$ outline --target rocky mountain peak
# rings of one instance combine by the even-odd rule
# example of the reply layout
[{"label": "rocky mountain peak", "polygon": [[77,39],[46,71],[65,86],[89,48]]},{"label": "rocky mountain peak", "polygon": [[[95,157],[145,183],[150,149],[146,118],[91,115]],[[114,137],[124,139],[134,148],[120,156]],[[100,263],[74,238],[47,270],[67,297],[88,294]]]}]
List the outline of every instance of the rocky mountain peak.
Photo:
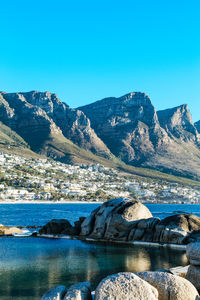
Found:
[{"label": "rocky mountain peak", "polygon": [[119,98],[118,99],[124,104],[130,106],[153,106],[149,97],[145,93],[139,92],[131,92]]},{"label": "rocky mountain peak", "polygon": [[[182,138],[186,140],[196,139],[199,140],[199,135],[195,126],[192,120],[192,116],[188,108],[188,104],[184,104],[177,107],[160,111],[157,112],[158,118],[161,126],[168,132],[179,138]],[[186,137],[186,133],[187,131],[187,135]]]},{"label": "rocky mountain peak", "polygon": [[92,127],[96,130],[98,126],[102,126],[106,119],[111,126],[122,126],[130,124],[134,122],[135,123],[139,121],[143,122],[149,126],[154,126],[158,121],[156,112],[154,107],[151,102],[150,98],[144,93],[138,92],[133,92],[118,98],[112,97],[103,99],[82,107],[77,108],[82,110],[91,121]]}]

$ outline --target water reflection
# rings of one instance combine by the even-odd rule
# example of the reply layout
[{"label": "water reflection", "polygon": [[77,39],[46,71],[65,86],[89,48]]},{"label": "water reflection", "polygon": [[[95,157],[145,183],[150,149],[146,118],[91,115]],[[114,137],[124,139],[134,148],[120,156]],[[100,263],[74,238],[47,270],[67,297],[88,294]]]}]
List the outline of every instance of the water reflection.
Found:
[{"label": "water reflection", "polygon": [[128,246],[97,243],[91,243],[72,240],[59,239],[57,240],[34,238],[2,238],[0,241],[0,292],[1,300],[8,300],[12,299],[19,300],[33,300],[40,299],[41,295],[48,289],[57,284],[63,284],[67,286],[79,281],[90,280],[94,289],[98,282],[107,275],[122,271],[129,271],[134,272],[138,271],[153,270],[187,264],[187,259],[183,251],[163,248],[154,248],[135,246]]}]

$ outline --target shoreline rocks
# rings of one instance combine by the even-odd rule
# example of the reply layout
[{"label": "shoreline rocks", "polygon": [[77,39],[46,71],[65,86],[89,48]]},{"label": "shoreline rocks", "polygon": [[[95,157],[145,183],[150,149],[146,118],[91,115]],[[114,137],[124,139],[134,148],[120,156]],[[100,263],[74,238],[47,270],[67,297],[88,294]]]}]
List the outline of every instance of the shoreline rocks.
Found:
[{"label": "shoreline rocks", "polygon": [[50,234],[78,236],[84,238],[90,238],[98,240],[127,242],[138,241],[157,243],[185,245],[193,241],[200,241],[200,218],[194,215],[186,214],[179,214],[173,215],[162,220],[153,217],[151,213],[145,205],[133,199],[120,198],[107,201],[97,208],[86,218],[82,217],[72,226],[67,220],[53,220],[44,226],[39,231],[40,234]]},{"label": "shoreline rocks", "polygon": [[1,224],[0,225],[0,236],[5,235],[10,235],[23,233],[23,232],[20,228],[16,227],[5,226]]}]

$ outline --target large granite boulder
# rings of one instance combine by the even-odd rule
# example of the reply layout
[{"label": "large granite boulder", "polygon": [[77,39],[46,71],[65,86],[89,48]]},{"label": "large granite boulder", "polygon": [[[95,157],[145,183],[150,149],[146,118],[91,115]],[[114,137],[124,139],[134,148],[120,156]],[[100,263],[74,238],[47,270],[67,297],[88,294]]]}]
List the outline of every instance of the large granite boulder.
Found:
[{"label": "large granite boulder", "polygon": [[158,300],[158,292],[155,288],[145,281],[141,279],[133,273],[123,272],[125,273],[120,273],[113,275],[107,277],[100,282],[96,289],[95,296],[95,300],[148,300]]},{"label": "large granite boulder", "polygon": [[89,217],[84,220],[81,226],[81,235],[89,235],[94,238],[117,239],[127,239],[130,230],[132,225],[136,220],[150,218],[153,216],[145,205],[135,200],[119,198],[120,199],[113,199],[106,202],[94,211],[92,213]]},{"label": "large granite boulder", "polygon": [[46,293],[42,296],[41,300],[55,300],[59,299],[62,300],[65,295],[67,291],[67,288],[66,287],[62,285],[57,285],[59,286],[54,287],[47,291],[47,293]]},{"label": "large granite boulder", "polygon": [[90,282],[83,282],[74,285],[69,288],[63,300],[92,300],[91,291],[91,286]]},{"label": "large granite boulder", "polygon": [[72,226],[68,220],[64,219],[53,219],[45,225],[39,230],[39,234],[62,234],[64,230],[65,230],[72,227]]},{"label": "large granite boulder", "polygon": [[13,227],[5,226],[1,224],[0,225],[0,235],[10,235],[23,233],[24,232],[20,229],[16,227]]},{"label": "large granite boulder", "polygon": [[181,277],[167,273],[163,272],[139,272],[135,274],[140,277],[142,279],[146,281],[151,285],[155,287],[158,291],[159,296],[158,299],[161,300],[199,300],[200,298],[198,292],[192,283],[187,280]]}]

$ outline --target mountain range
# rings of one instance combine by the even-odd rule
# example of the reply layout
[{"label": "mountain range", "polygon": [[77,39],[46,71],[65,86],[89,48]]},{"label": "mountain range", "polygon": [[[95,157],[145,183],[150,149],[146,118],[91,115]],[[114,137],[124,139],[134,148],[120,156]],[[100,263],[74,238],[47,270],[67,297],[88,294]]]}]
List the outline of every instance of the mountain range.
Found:
[{"label": "mountain range", "polygon": [[145,94],[140,92],[130,93],[118,98],[112,97],[97,101],[88,105],[73,109],[59,99],[56,95],[49,92],[41,92],[33,91],[25,93],[12,93],[0,92],[0,149],[22,152],[32,155],[41,154],[68,163],[86,163],[90,162],[119,164],[124,163],[135,167],[152,169],[167,173],[199,180],[200,176],[200,122],[193,123],[191,114],[186,104],[173,108],[160,111],[156,111],[149,97]]}]

